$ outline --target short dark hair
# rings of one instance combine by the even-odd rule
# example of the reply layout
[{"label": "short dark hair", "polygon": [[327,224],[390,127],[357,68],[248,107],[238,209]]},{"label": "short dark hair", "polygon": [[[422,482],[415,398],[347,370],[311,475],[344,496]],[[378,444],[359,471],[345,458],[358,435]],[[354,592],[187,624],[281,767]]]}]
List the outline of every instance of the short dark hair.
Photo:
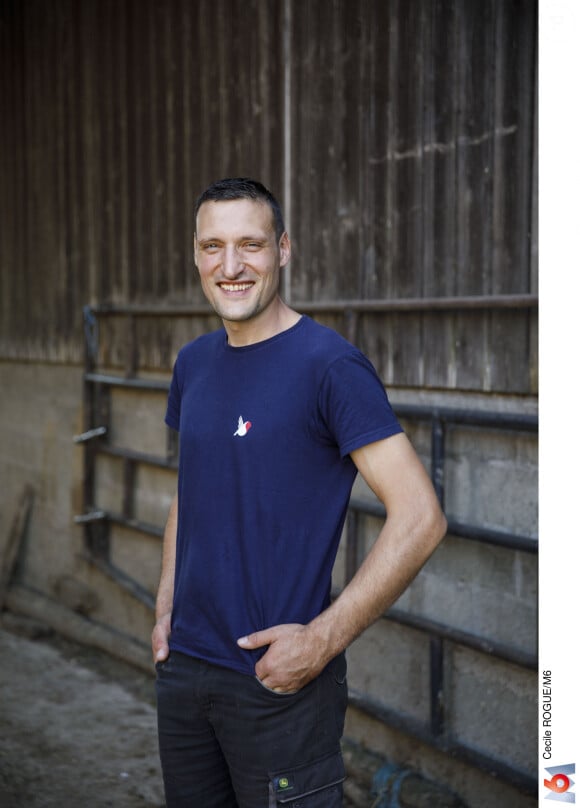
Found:
[{"label": "short dark hair", "polygon": [[247,199],[268,204],[271,209],[276,237],[278,241],[285,230],[284,220],[280,206],[276,198],[261,182],[248,178],[224,178],[213,183],[198,197],[194,211],[194,222],[196,222],[199,209],[207,201],[229,201],[239,199]]}]

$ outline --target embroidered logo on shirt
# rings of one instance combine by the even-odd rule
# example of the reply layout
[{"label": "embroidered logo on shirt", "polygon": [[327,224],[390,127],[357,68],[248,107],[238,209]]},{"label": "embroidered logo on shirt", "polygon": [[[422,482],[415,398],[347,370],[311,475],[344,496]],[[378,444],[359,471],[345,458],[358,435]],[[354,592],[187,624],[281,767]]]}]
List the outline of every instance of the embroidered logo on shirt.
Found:
[{"label": "embroidered logo on shirt", "polygon": [[252,425],[250,421],[244,421],[242,416],[240,414],[238,421],[238,429],[234,432],[234,436],[239,436],[241,437],[246,435]]}]

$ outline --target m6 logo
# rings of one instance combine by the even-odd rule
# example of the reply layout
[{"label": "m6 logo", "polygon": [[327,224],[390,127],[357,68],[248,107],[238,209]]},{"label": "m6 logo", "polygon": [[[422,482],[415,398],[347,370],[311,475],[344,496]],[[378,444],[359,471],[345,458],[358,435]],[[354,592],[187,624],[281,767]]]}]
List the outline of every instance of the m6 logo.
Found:
[{"label": "m6 logo", "polygon": [[552,777],[549,779],[544,779],[544,785],[551,793],[545,796],[545,799],[567,803],[575,803],[575,794],[569,791],[574,785],[574,781],[570,779],[569,775],[575,774],[575,764],[568,764],[566,765],[546,768],[545,771]]}]

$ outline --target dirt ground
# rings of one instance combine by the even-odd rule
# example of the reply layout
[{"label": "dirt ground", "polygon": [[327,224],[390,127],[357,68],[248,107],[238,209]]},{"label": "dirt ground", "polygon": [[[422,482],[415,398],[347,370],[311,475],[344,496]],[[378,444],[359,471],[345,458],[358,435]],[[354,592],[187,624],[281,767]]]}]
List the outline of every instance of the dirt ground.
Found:
[{"label": "dirt ground", "polygon": [[[95,649],[66,640],[41,623],[6,613],[0,614],[0,808],[163,808],[164,802],[157,748],[154,677]],[[344,807],[351,808],[354,804],[346,795]]]},{"label": "dirt ground", "polygon": [[3,614],[0,625],[0,807],[10,808],[156,808],[164,805],[157,748],[153,677],[102,653],[65,640],[39,625]]}]

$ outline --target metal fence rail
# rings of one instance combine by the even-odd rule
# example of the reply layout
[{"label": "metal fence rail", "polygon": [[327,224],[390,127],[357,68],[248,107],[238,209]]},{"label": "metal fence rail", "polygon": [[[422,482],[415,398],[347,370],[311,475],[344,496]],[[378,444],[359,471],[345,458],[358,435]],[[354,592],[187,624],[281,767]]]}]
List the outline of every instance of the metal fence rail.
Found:
[{"label": "metal fence rail", "polygon": [[[111,444],[108,439],[111,413],[110,391],[115,388],[126,388],[165,395],[170,387],[167,380],[136,377],[138,363],[136,346],[129,343],[126,376],[120,376],[97,372],[98,338],[97,315],[124,315],[132,318],[139,315],[182,316],[198,312],[197,307],[183,307],[171,310],[151,307],[94,308],[85,308],[86,361],[84,376],[84,432],[74,439],[84,447],[85,458],[84,485],[84,512],[75,519],[84,528],[86,557],[147,607],[154,608],[154,596],[129,574],[112,563],[110,556],[110,527],[117,525],[162,539],[163,527],[138,520],[134,511],[136,468],[141,464],[177,471],[178,464],[176,434],[168,428],[166,454],[161,457]],[[351,704],[367,714],[434,747],[495,776],[527,793],[536,794],[537,781],[525,772],[461,743],[450,735],[445,719],[444,688],[445,653],[449,645],[459,645],[531,671],[537,670],[537,655],[528,653],[514,645],[507,645],[391,607],[382,618],[428,635],[430,652],[430,719],[426,726],[407,715],[354,690],[350,692]],[[400,419],[431,424],[431,478],[441,504],[445,506],[445,485],[446,436],[450,426],[467,425],[483,430],[538,432],[538,418],[534,415],[479,411],[431,406],[394,405],[395,412]],[[492,530],[480,524],[465,524],[449,519],[447,532],[461,538],[490,544],[514,551],[538,553],[537,538],[504,531]],[[98,508],[95,469],[98,454],[119,458],[124,465],[122,511],[118,513]],[[361,516],[385,517],[385,510],[378,501],[369,501],[353,496],[350,502],[346,526],[345,585],[352,578],[358,566]],[[530,305],[527,295],[525,300],[517,300],[516,305]],[[128,330],[135,337],[135,329]]]}]

